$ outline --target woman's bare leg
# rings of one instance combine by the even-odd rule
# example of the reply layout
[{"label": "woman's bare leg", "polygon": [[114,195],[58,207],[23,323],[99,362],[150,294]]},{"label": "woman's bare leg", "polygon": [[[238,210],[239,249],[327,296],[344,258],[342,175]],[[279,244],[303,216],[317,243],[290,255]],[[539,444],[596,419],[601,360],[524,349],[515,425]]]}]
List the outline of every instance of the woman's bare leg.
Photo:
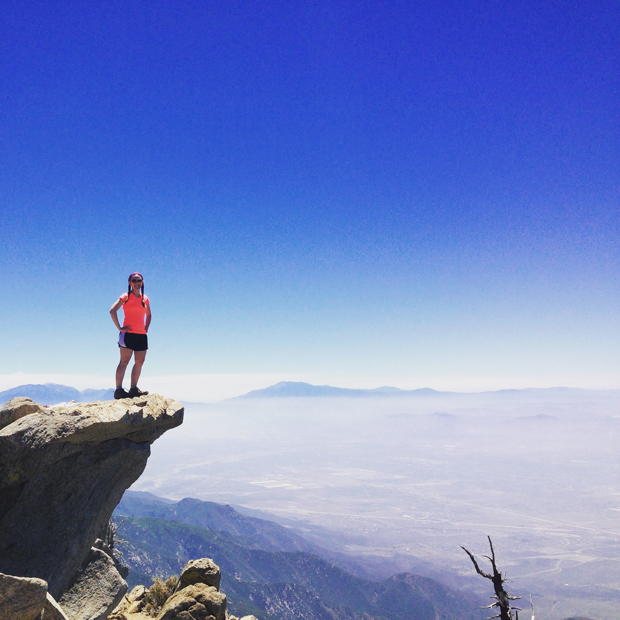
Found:
[{"label": "woman's bare leg", "polygon": [[134,361],[134,365],[132,369],[131,376],[131,387],[137,387],[143,364],[144,364],[145,358],[147,351],[135,351]]},{"label": "woman's bare leg", "polygon": [[127,367],[131,359],[133,352],[131,349],[120,347],[120,361],[116,371],[116,388],[121,387]]}]

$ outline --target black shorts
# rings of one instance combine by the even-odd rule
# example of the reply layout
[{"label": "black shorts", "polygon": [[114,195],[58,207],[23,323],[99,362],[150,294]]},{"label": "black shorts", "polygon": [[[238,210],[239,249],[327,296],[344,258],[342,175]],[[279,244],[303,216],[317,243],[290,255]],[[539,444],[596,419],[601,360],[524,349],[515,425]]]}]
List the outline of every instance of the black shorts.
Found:
[{"label": "black shorts", "polygon": [[146,351],[148,348],[148,339],[146,334],[139,334],[128,332],[120,332],[119,335],[118,346],[122,348],[127,348],[136,351]]}]

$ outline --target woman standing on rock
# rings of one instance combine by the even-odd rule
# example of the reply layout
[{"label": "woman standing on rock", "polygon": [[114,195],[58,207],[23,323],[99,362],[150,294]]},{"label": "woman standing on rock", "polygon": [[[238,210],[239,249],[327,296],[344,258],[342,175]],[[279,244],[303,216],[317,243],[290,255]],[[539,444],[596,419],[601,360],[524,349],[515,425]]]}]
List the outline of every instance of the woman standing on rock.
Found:
[{"label": "woman standing on rock", "polygon": [[[110,310],[110,314],[114,323],[119,331],[118,345],[120,349],[120,361],[116,371],[116,388],[114,394],[114,399],[131,398],[148,394],[147,390],[142,392],[137,385],[148,347],[147,333],[151,320],[150,300],[144,293],[144,279],[140,273],[135,272],[130,275],[128,281],[128,291],[119,297]],[[134,354],[134,364],[131,374],[131,386],[129,392],[125,391],[122,386],[126,369],[131,359]],[[122,306],[124,314],[124,320],[122,328],[119,322],[117,312]]]}]

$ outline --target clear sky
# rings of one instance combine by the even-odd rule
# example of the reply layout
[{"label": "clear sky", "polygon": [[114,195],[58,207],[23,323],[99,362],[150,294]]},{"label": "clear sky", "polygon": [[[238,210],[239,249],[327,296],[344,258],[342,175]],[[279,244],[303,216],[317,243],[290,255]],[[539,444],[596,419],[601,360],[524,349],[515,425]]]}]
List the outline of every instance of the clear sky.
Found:
[{"label": "clear sky", "polygon": [[201,375],[266,377],[346,385],[475,389],[537,385],[620,387],[619,329],[620,61],[618,2],[377,1],[373,2],[212,2],[114,1],[99,3],[4,0],[0,12],[0,375],[50,377],[64,375],[112,378],[118,354],[109,310],[133,270],[143,272],[154,315],[142,387],[149,389],[149,378]]}]

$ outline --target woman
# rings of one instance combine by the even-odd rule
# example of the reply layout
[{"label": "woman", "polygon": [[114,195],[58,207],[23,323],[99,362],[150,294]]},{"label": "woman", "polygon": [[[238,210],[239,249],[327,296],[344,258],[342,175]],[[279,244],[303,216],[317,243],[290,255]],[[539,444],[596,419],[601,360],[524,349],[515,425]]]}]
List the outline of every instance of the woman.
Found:
[{"label": "woman", "polygon": [[[150,301],[144,293],[144,280],[141,274],[136,272],[131,274],[128,280],[129,284],[127,293],[122,294],[109,311],[114,323],[119,331],[120,362],[116,371],[116,388],[114,394],[114,399],[131,398],[148,394],[147,390],[142,392],[137,385],[148,347],[147,333],[151,320]],[[126,369],[131,359],[134,354],[134,364],[131,374],[131,386],[129,392],[125,391],[122,386]],[[122,328],[119,322],[117,312],[122,306],[124,313],[124,320]]]}]

